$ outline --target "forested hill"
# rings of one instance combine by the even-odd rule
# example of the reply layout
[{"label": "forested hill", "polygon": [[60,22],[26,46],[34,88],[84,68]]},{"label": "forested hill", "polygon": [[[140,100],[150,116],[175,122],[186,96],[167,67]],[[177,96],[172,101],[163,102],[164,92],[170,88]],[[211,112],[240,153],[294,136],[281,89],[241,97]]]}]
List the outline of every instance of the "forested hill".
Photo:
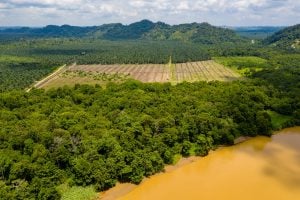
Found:
[{"label": "forested hill", "polygon": [[233,30],[213,26],[207,23],[198,23],[175,25],[170,25],[160,22],[154,23],[148,20],[142,20],[142,21],[130,24],[131,25],[123,25],[119,23],[113,24],[107,24],[99,26],[85,27],[79,27],[66,25],[60,26],[51,25],[41,28],[30,28],[26,27],[20,28],[13,28],[0,30],[0,38],[25,38],[68,37],[83,37],[114,40],[134,40],[138,39],[159,40],[170,40],[189,41],[207,44],[214,44],[222,42],[238,42],[242,40]]},{"label": "forested hill", "polygon": [[300,48],[300,24],[293,26],[284,29],[265,39],[264,42],[267,44],[271,44],[280,47],[298,49]]}]

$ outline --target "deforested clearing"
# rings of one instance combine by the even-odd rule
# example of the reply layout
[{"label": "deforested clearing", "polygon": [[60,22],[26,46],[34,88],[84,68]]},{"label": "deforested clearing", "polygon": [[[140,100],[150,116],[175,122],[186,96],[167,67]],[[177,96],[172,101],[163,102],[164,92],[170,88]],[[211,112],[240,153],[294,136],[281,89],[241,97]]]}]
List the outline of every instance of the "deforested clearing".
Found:
[{"label": "deforested clearing", "polygon": [[128,79],[134,79],[142,82],[149,83],[159,82],[160,83],[170,82],[175,84],[186,81],[186,82],[207,81],[233,81],[239,79],[240,75],[229,68],[226,67],[211,60],[207,61],[191,62],[186,63],[168,64],[126,64],[104,65],[73,65],[68,68],[69,69],[47,83],[43,88],[53,88],[65,85],[71,86],[77,84],[104,84],[108,82],[122,82]]}]

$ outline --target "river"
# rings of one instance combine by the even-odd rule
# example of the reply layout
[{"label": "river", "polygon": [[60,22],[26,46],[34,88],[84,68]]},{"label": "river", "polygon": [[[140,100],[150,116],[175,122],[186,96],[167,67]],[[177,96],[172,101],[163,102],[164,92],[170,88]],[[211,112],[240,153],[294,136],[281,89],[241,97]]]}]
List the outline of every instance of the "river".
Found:
[{"label": "river", "polygon": [[193,162],[166,173],[159,174],[151,177],[138,186],[133,188],[118,199],[123,200],[200,200],[216,200],[220,199],[225,200],[261,200],[296,200],[300,199],[300,127],[296,127],[282,130],[270,138],[266,137],[256,137],[242,143],[229,147],[224,147],[212,152],[206,157],[200,158]]}]

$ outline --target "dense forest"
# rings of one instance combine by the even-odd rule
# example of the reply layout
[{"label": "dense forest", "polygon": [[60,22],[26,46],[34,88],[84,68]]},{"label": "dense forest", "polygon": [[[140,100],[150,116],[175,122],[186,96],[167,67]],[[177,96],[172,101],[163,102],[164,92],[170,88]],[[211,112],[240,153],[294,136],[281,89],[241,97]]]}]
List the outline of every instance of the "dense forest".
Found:
[{"label": "dense forest", "polygon": [[[35,90],[29,93],[15,91],[0,93],[0,107],[1,111],[0,122],[1,127],[0,136],[1,145],[0,149],[1,185],[0,194],[2,199],[59,199],[60,195],[56,190],[57,186],[66,182],[72,185],[81,185],[86,186],[92,184],[100,191],[114,186],[117,181],[138,183],[145,177],[163,170],[163,165],[172,163],[175,155],[206,155],[209,150],[221,144],[233,144],[233,140],[240,136],[270,135],[272,130],[272,120],[267,111],[275,111],[282,114],[294,117],[283,126],[299,123],[300,118],[299,89],[295,92],[289,91],[283,94],[279,86],[270,84],[261,84],[257,81],[227,83],[215,82],[184,83],[173,86],[169,84],[144,84],[134,81],[130,81],[120,85],[110,83],[105,90],[98,86],[76,86],[72,88],[65,87],[50,91]],[[299,76],[289,73],[296,78],[288,81],[299,81]],[[292,93],[296,98],[291,98]],[[282,77],[274,72],[276,76]]]},{"label": "dense forest", "polygon": [[[173,26],[147,21],[143,21],[126,26],[119,24],[111,24],[95,27],[48,26],[44,28],[3,29],[0,33],[0,199],[14,200],[19,199],[61,199],[60,185],[92,187],[98,191],[102,191],[114,186],[117,182],[126,182],[139,183],[143,178],[163,171],[165,164],[173,164],[179,156],[204,156],[220,145],[232,145],[235,139],[241,136],[272,135],[272,131],[286,127],[300,124],[300,56],[297,49],[278,48],[263,41],[252,44],[249,40],[238,36],[230,30],[213,27],[205,23]],[[176,85],[155,83],[146,84],[133,80],[118,84],[111,82],[104,86],[77,85],[73,88],[64,86],[55,89],[45,90],[32,89],[29,93],[23,90],[61,65],[75,63],[84,64],[149,63],[166,63],[170,60],[175,63],[213,59],[228,67],[242,71],[247,69],[250,73],[242,74],[247,77],[242,80],[226,83],[216,81],[191,83],[185,82]]]}]

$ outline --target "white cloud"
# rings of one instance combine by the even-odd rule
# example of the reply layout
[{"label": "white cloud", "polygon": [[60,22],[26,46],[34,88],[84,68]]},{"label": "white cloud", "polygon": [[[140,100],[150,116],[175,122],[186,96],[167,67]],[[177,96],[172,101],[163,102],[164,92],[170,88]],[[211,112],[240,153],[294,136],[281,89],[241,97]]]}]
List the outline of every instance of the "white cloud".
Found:
[{"label": "white cloud", "polygon": [[188,1],[183,1],[179,3],[177,7],[177,9],[182,10],[187,10],[191,9]]},{"label": "white cloud", "polygon": [[216,25],[287,25],[299,23],[300,1],[296,0],[124,0],[28,0],[1,0],[0,5],[0,12],[3,17],[0,18],[0,25],[35,25],[58,24],[91,25],[97,25],[105,23],[118,22],[126,23],[126,24],[143,19],[148,19],[156,21],[164,21],[168,23],[176,24],[190,22],[199,22],[206,21]]}]

